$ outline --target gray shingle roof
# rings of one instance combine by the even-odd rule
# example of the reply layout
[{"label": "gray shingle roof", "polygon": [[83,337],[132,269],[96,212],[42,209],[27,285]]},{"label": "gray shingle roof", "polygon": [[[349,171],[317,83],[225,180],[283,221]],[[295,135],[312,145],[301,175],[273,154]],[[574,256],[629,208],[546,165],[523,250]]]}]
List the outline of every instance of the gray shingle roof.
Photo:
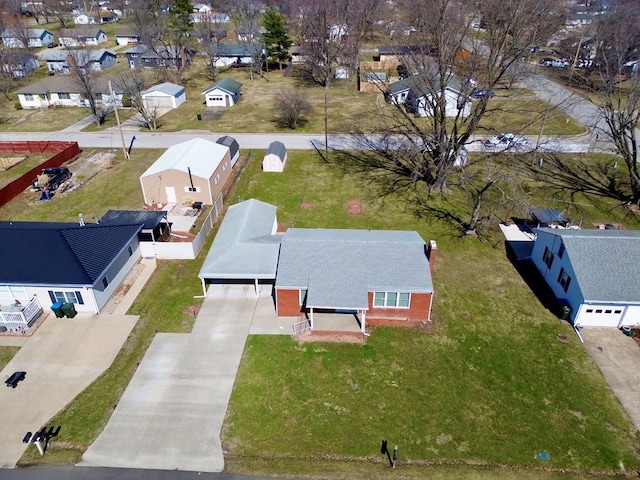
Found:
[{"label": "gray shingle roof", "polygon": [[640,302],[640,231],[557,229],[543,228],[537,230],[560,237],[565,245],[565,250],[575,274],[585,301],[624,302]]},{"label": "gray shingle roof", "polygon": [[99,37],[101,33],[107,35],[102,29],[93,27],[88,27],[86,28],[63,28],[59,30],[58,34],[58,38],[69,38],[74,39],[79,38],[83,39],[88,38],[95,38]]},{"label": "gray shingle roof", "polygon": [[0,222],[0,284],[27,285],[93,285],[100,279],[113,260],[129,245],[141,229],[141,225],[92,225],[80,226],[74,223],[22,222]]},{"label": "gray shingle roof", "polygon": [[[389,84],[387,88],[391,94],[397,93],[408,89],[412,90],[414,94],[417,98],[429,95],[431,90],[439,90],[439,74],[433,70],[429,72],[415,74],[393,83]],[[459,79],[452,75],[447,78],[447,88],[460,92],[462,88],[462,84]]]},{"label": "gray shingle roof", "polygon": [[46,62],[66,62],[69,57],[73,55],[79,62],[84,61],[87,63],[100,61],[105,55],[109,55],[116,57],[115,53],[106,49],[101,49],[97,50],[75,50],[71,51],[63,50],[58,50],[48,51],[43,57]]},{"label": "gray shingle roof", "polygon": [[210,45],[210,54],[217,57],[253,57],[257,55],[261,52],[262,48],[261,46],[252,44],[228,44],[220,43]]},{"label": "gray shingle roof", "polygon": [[269,146],[266,155],[276,155],[282,162],[285,159],[287,151],[285,146],[282,142],[278,141],[273,141]]},{"label": "gray shingle roof", "polygon": [[230,151],[230,156],[233,158],[239,151],[239,145],[237,141],[233,137],[229,136],[222,136],[216,140],[216,143],[223,145],[228,147]]},{"label": "gray shingle roof", "polygon": [[277,262],[281,235],[273,235],[277,207],[257,200],[251,199],[229,207],[199,274],[199,278],[210,279],[275,279]]},{"label": "gray shingle roof", "polygon": [[166,82],[153,86],[141,92],[142,95],[147,94],[153,92],[158,92],[173,96],[179,96],[185,91],[185,87],[169,82]]},{"label": "gray shingle roof", "polygon": [[417,232],[404,231],[312,229],[288,229],[281,243],[276,282],[276,288],[308,289],[306,306],[315,308],[368,309],[367,291],[419,292],[432,293],[433,288],[424,241]]},{"label": "gray shingle roof", "polygon": [[[16,90],[17,94],[38,94],[61,93],[80,93],[80,89],[69,75],[54,75],[33,83]],[[98,94],[109,94],[110,91],[107,77],[97,76],[94,79],[94,92]],[[117,81],[113,81],[112,86],[114,93],[122,93]]]}]

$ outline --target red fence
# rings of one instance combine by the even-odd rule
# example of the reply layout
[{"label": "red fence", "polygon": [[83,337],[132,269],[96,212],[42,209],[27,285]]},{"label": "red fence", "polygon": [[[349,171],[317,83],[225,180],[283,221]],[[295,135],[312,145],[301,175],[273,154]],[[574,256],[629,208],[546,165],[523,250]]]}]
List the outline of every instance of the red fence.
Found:
[{"label": "red fence", "polygon": [[0,142],[0,153],[56,153],[52,157],[11,182],[0,190],[0,207],[6,204],[30,186],[32,182],[37,176],[43,168],[57,167],[70,160],[79,154],[80,150],[77,142],[45,141],[25,141],[23,142]]}]

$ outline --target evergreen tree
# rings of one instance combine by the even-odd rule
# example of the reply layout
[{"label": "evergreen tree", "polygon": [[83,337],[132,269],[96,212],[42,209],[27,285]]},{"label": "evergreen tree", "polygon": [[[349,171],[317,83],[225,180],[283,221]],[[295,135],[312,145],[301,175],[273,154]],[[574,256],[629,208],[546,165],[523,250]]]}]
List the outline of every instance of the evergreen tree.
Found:
[{"label": "evergreen tree", "polygon": [[288,60],[290,56],[288,50],[292,43],[288,35],[285,21],[275,6],[269,6],[263,15],[262,24],[266,31],[262,36],[265,44],[268,59],[278,62],[280,69],[282,69],[282,63]]}]

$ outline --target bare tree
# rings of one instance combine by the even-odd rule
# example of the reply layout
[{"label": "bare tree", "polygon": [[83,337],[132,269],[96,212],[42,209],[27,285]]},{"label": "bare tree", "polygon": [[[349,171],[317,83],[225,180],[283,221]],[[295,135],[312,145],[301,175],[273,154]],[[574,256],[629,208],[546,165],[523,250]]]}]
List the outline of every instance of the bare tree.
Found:
[{"label": "bare tree", "polygon": [[[640,171],[638,165],[639,134],[638,129],[640,118],[640,72],[638,68],[638,52],[640,48],[640,27],[636,19],[640,6],[640,0],[621,0],[600,16],[597,37],[600,44],[597,60],[600,65],[599,71],[600,83],[599,95],[600,99],[599,111],[606,125],[600,132],[613,144],[614,150],[625,164],[628,172],[628,200],[636,206],[640,206]],[[631,66],[627,66],[629,61],[635,61]]]},{"label": "bare tree", "polygon": [[[532,2],[528,0],[480,0],[474,3],[454,0],[405,0],[403,11],[409,12],[416,31],[411,37],[411,44],[404,44],[404,63],[410,75],[406,80],[410,93],[407,101],[391,98],[392,110],[386,109],[380,113],[381,123],[374,129],[375,137],[394,139],[388,142],[371,141],[367,155],[352,155],[347,163],[385,185],[387,191],[403,188],[422,188],[442,193],[448,190],[447,181],[462,150],[479,128],[480,121],[491,108],[489,94],[472,102],[470,98],[477,89],[492,90],[503,80],[509,68],[523,57],[533,44],[544,43],[549,36],[557,31],[563,20],[562,11],[555,0]],[[480,37],[472,26],[481,19],[485,27],[484,35]],[[425,119],[415,119],[415,110],[422,115]],[[394,150],[399,138],[402,150]]]},{"label": "bare tree", "polygon": [[194,25],[194,34],[197,40],[199,50],[207,56],[208,63],[210,78],[214,80],[217,72],[216,63],[219,58],[217,46],[226,37],[226,33],[221,24],[217,22],[218,18],[217,13],[212,10],[199,14],[198,21]]},{"label": "bare tree", "polygon": [[249,66],[250,70],[250,79],[253,79],[254,68],[261,72],[262,60],[262,42],[259,33],[259,28],[260,10],[263,3],[259,0],[239,0],[234,2],[230,14],[230,20],[234,27],[236,32],[236,36],[239,42],[244,45],[248,52],[252,52],[252,60]]},{"label": "bare tree", "polygon": [[146,87],[146,83],[143,72],[130,71],[122,74],[114,81],[120,91],[128,98],[132,108],[139,114],[142,119],[142,126],[152,131],[158,130],[158,109],[154,106],[149,105],[143,100],[142,93]]},{"label": "bare tree", "polygon": [[53,18],[59,22],[62,28],[66,28],[68,23],[72,17],[72,13],[70,9],[69,4],[66,0],[47,0],[43,3],[44,5],[44,9],[48,14],[49,16]]},{"label": "bare tree", "polygon": [[274,108],[274,113],[277,123],[281,126],[292,129],[296,129],[300,124],[306,122],[306,115],[310,114],[313,110],[311,105],[304,92],[296,88],[288,88],[277,91],[276,100]]},{"label": "bare tree", "polygon": [[87,50],[69,50],[68,53],[67,61],[72,82],[76,85],[86,105],[88,106],[97,126],[102,125],[106,116],[106,112],[101,111],[97,102],[98,88],[97,75],[93,70],[91,64],[91,51]]}]

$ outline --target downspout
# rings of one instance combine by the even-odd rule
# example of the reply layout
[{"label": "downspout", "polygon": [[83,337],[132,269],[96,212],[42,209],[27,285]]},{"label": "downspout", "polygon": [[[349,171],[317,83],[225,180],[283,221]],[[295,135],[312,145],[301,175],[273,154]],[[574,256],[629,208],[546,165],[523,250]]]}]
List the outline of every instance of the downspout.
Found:
[{"label": "downspout", "polygon": [[205,297],[207,296],[206,283],[204,278],[201,278],[201,280],[203,291],[203,296]]}]

